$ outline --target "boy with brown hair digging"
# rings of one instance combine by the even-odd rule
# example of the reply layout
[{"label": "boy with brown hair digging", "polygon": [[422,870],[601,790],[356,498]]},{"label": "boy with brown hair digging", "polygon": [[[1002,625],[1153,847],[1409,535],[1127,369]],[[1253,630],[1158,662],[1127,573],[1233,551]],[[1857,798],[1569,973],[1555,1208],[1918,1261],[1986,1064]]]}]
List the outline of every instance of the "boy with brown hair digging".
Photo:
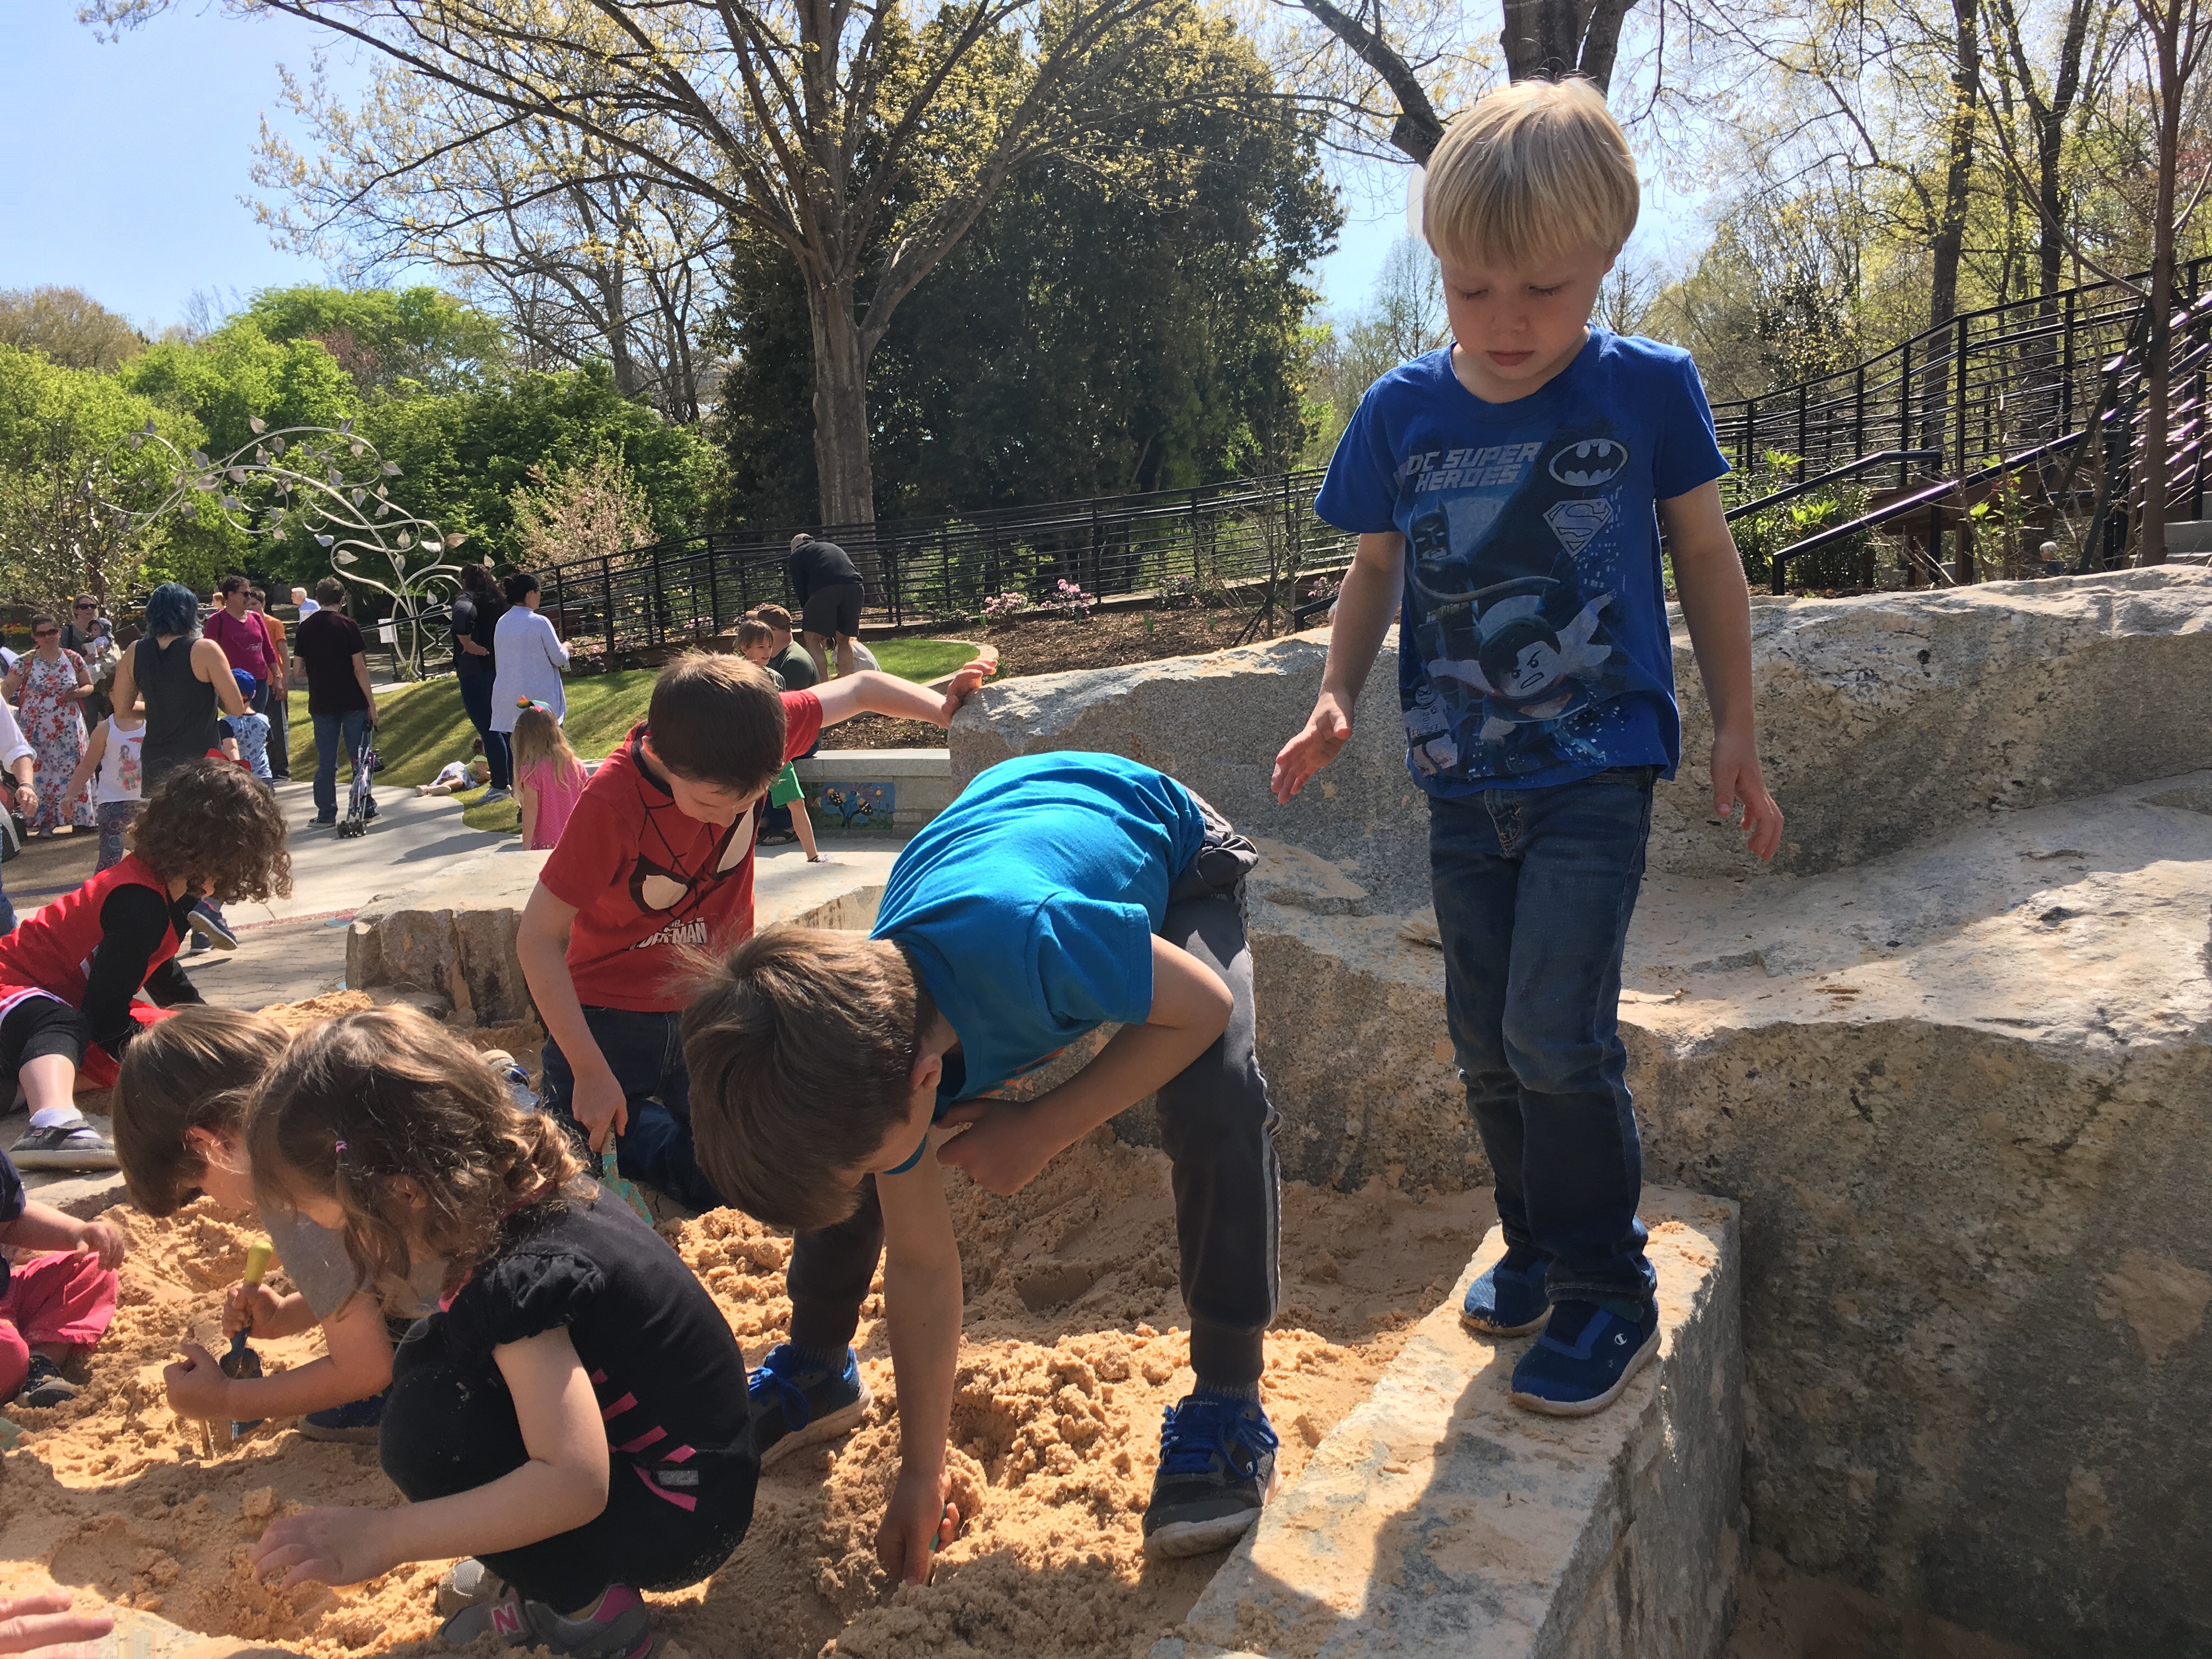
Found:
[{"label": "boy with brown hair digging", "polygon": [[1771,858],[1784,823],[1762,781],[1753,732],[1747,592],[1716,482],[1727,471],[1696,369],[1685,351],[1589,325],[1600,286],[1636,222],[1638,173],[1623,133],[1588,82],[1528,82],[1492,93],[1454,123],[1431,161],[1424,196],[1425,232],[1440,261],[1454,344],[1389,372],[1370,389],[1339,445],[1315,510],[1359,540],[1339,598],[1322,688],[1310,721],[1277,755],[1273,788],[1286,802],[1347,742],[1357,696],[1393,620],[1400,622],[1399,690],[1413,780],[1428,796],[1432,878],[1455,1057],[1492,1167],[1507,1253],[1470,1287],[1463,1314],[1486,1334],[1542,1334],[1515,1366],[1511,1398],[1534,1412],[1574,1416],[1603,1409],[1658,1350],[1658,1318],[1639,1206],[1642,1162],[1616,1022],[1623,947],[1643,872],[1655,780],[1674,773],[1680,751],[1660,525],[1713,715],[1711,777],[1716,816],[1726,820],[1740,800],[1751,852]]},{"label": "boy with brown hair digging", "polygon": [[549,1039],[543,1052],[544,1102],[597,1154],[613,1132],[622,1173],[696,1211],[720,1207],[725,1200],[700,1172],[692,1149],[688,1078],[677,1031],[694,952],[726,950],[750,935],[753,913],[754,813],[789,759],[807,750],[821,728],[867,712],[945,726],[991,670],[987,658],[962,671],[942,694],[878,672],[851,675],[818,690],[777,691],[766,672],[741,659],[693,653],[673,660],[656,677],[647,714],[592,776],[528,900],[518,929],[517,952]]},{"label": "boy with brown hair digging", "polygon": [[[1277,1443],[1260,1400],[1265,1333],[1275,1310],[1279,1214],[1273,1112],[1255,1056],[1252,974],[1240,896],[1256,851],[1193,793],[1159,772],[1112,755],[1058,752],[1009,759],[984,772],[898,855],[871,937],[777,928],[730,952],[683,1023],[700,1159],[716,1185],[750,1214],[799,1230],[787,1276],[793,1305],[789,1337],[751,1377],[757,1442],[764,1467],[851,1426],[869,1403],[849,1342],[886,1243],[884,1311],[898,1385],[902,1467],[878,1536],[878,1556],[895,1579],[924,1581],[946,1495],[945,1455],[962,1321],[963,1271],[939,1165],[957,1164],[990,1192],[1014,1194],[1063,1149],[1155,1091],[1164,1145],[1172,1161],[1182,1289],[1190,1319],[1194,1391],[1169,1412],[1143,1530],[1147,1553],[1179,1557],[1225,1547],[1249,1529],[1272,1490]],[[1108,1022],[1121,1027],[1075,1076],[1020,1104],[989,1097]]]}]

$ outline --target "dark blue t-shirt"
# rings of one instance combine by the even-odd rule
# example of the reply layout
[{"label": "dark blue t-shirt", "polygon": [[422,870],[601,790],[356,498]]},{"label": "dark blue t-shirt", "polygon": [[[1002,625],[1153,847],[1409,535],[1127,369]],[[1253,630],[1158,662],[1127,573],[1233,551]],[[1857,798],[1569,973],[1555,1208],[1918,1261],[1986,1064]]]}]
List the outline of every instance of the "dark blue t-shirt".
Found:
[{"label": "dark blue t-shirt", "polygon": [[985,1093],[1034,1068],[1102,1023],[1143,1023],[1152,1005],[1152,938],[1163,921],[1171,884],[1201,848],[1206,825],[1194,800],[1179,783],[1151,769],[1112,755],[1065,750],[1009,759],[984,771],[900,853],[890,874],[872,937],[896,941],[907,951],[924,986],[959,1037],[959,1054],[949,1057],[939,1108]]},{"label": "dark blue t-shirt", "polygon": [[1727,473],[1701,384],[1689,355],[1677,348],[1595,329],[1572,363],[1534,394],[1510,404],[1486,404],[1464,388],[1443,349],[1387,373],[1370,387],[1339,444],[1315,507],[1322,520],[1352,533],[1401,532],[1407,548],[1401,617],[1400,690],[1412,776],[1427,792],[1450,798],[1494,787],[1531,787],[1567,783],[1614,767],[1656,763],[1671,775],[1680,746],[1655,506]]}]

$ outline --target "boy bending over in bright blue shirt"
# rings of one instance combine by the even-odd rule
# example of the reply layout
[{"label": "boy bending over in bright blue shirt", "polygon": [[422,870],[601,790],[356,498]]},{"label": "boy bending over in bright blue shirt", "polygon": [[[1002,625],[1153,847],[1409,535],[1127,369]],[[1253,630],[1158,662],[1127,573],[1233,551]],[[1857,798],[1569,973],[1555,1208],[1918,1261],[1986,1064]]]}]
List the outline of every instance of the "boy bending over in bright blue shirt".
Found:
[{"label": "boy bending over in bright blue shirt", "polygon": [[[961,1262],[939,1170],[956,1164],[991,1192],[1011,1195],[1088,1132],[1156,1091],[1163,1143],[1170,1158],[1195,1389],[1169,1413],[1143,1533],[1149,1554],[1189,1555],[1226,1546],[1249,1528],[1273,1487],[1277,1441],[1259,1401],[1265,1332],[1275,1311],[1279,1212],[1273,1113],[1254,1054],[1255,1018],[1240,889],[1257,853],[1199,798],[1164,774],[1113,756],[1061,751],[1010,760],[984,772],[898,855],[871,937],[789,928],[761,933],[731,952],[684,1019],[696,1155],[714,1186],[743,1210],[798,1231],[787,1276],[793,1310],[789,1337],[752,1376],[757,1444],[763,1468],[853,1425],[868,1402],[849,1345],[880,1254],[888,1243],[884,1303],[899,1395],[902,1469],[878,1535],[878,1555],[897,1580],[922,1582],[947,1501],[944,1456],[963,1315]],[[1121,1028],[1073,1078],[1023,1103],[988,1097],[1107,1023]]]},{"label": "boy bending over in bright blue shirt", "polygon": [[1349,738],[1355,701],[1392,620],[1400,623],[1400,698],[1412,776],[1428,795],[1432,878],[1455,1057],[1492,1170],[1507,1254],[1470,1289],[1464,1313],[1485,1334],[1540,1336],[1516,1365],[1512,1397],[1530,1410],[1574,1416],[1607,1406],[1657,1350],[1658,1321],[1639,1204],[1641,1156],[1616,1024],[1622,952],[1644,864],[1654,780],[1674,774],[1680,747],[1659,535],[1661,524],[1715,725],[1711,767],[1716,813],[1727,818],[1739,801],[1751,851],[1771,858],[1784,823],[1762,781],[1753,738],[1747,592],[1717,487],[1726,471],[1697,371],[1684,351],[1589,325],[1600,285],[1636,222],[1639,187],[1626,141],[1593,88],[1528,81],[1491,94],[1454,123],[1430,162],[1424,228],[1441,264],[1454,344],[1389,372],[1370,387],[1334,453],[1316,511],[1360,539],[1338,601],[1322,690],[1310,722],[1278,755],[1273,787],[1287,801]]}]

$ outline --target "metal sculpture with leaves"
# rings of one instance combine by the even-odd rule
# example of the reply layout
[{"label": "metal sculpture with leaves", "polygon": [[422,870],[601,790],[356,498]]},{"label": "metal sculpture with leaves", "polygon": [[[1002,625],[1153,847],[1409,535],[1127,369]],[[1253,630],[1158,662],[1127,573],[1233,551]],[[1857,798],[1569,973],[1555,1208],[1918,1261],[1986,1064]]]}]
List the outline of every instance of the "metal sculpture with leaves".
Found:
[{"label": "metal sculpture with leaves", "polygon": [[194,503],[195,496],[211,497],[223,522],[246,536],[272,541],[301,529],[329,553],[333,572],[343,580],[385,595],[392,605],[386,624],[404,677],[420,678],[425,624],[459,585],[459,566],[437,560],[466,539],[461,533],[448,536],[390,497],[390,482],[402,472],[347,420],[336,428],[295,426],[270,431],[258,417],[248,420],[254,440],[220,460],[199,450],[182,452],[149,422],[128,440],[134,452],[150,441],[170,453],[174,484],[156,505],[143,511],[125,507],[135,528],[143,528]]}]

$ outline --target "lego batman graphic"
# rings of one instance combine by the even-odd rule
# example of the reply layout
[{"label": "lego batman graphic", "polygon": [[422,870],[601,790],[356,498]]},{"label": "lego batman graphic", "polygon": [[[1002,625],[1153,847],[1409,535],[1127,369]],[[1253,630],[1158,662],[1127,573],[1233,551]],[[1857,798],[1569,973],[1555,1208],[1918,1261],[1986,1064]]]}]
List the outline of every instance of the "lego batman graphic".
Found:
[{"label": "lego batman graphic", "polygon": [[1412,763],[1424,775],[1517,776],[1563,768],[1601,770],[1609,763],[1601,738],[1612,703],[1630,690],[1656,689],[1607,628],[1607,611],[1618,596],[1623,533],[1613,483],[1633,459],[1626,445],[1606,430],[1568,430],[1508,450],[1519,464],[1501,466],[1480,451],[1481,467],[1431,465],[1409,479],[1415,504],[1409,539],[1409,599],[1425,683],[1405,687],[1401,698]]}]

